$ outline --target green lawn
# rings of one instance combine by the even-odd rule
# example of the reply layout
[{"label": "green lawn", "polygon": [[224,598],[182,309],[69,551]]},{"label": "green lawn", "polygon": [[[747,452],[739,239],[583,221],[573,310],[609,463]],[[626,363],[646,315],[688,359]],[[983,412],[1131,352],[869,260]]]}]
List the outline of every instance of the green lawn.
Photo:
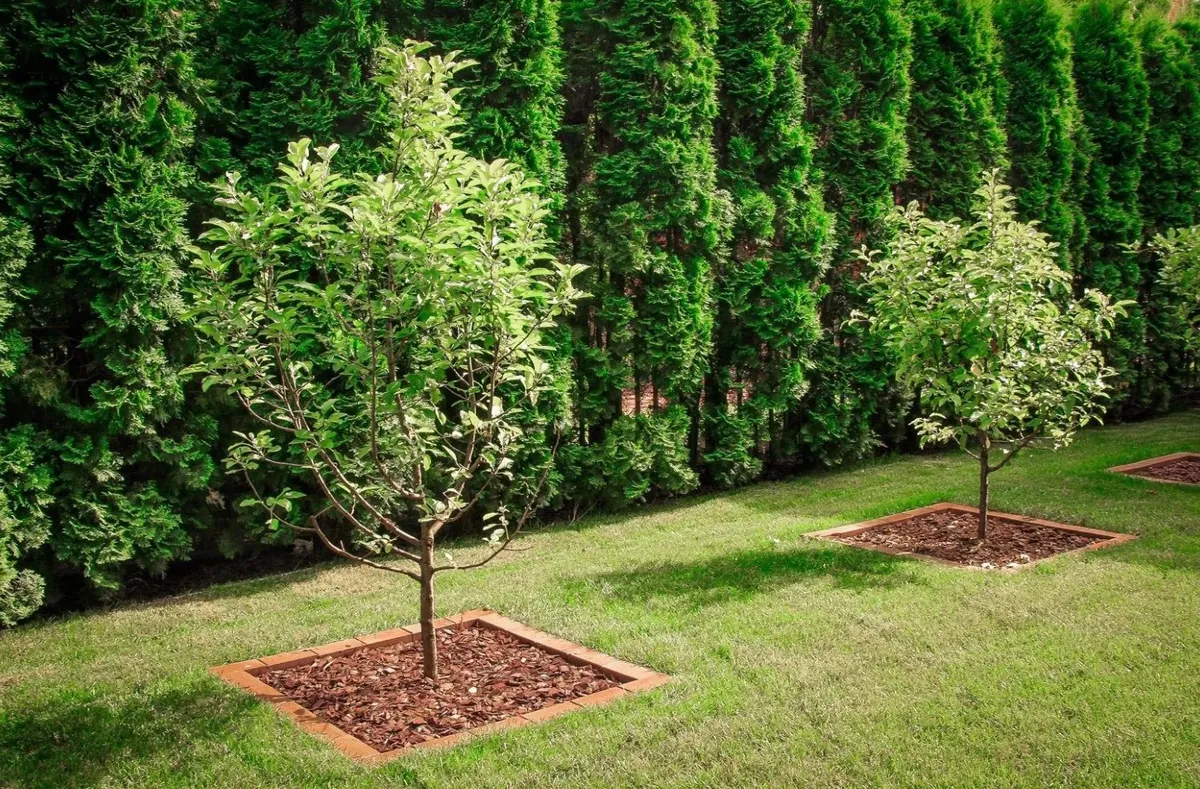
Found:
[{"label": "green lawn", "polygon": [[0,786],[270,787],[480,786],[1200,786],[1200,490],[1115,476],[1105,467],[1174,451],[1200,449],[1200,413],[1187,413],[1151,422],[1086,431],[1070,450],[1021,457],[992,480],[995,508],[1142,535],[1128,546],[1053,561],[1016,575],[970,572],[807,540],[803,533],[944,500],[971,503],[975,468],[964,454],[909,457],[539,530],[523,541],[529,550],[476,573],[441,576],[440,613],[488,606],[531,625],[673,675],[677,681],[659,690],[454,748],[406,757],[378,769],[358,766],[205,671],[209,665],[319,644],[416,620],[416,595],[410,581],[366,568],[332,567],[232,585],[148,604],[43,622],[0,633]]}]

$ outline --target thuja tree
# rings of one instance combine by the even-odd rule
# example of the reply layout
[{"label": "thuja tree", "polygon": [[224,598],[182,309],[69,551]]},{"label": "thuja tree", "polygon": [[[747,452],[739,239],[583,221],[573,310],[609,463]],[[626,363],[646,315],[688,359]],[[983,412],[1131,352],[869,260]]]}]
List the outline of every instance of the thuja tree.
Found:
[{"label": "thuja tree", "polygon": [[[22,559],[48,539],[48,520],[44,511],[50,503],[47,493],[49,474],[40,459],[38,435],[34,426],[6,414],[4,395],[21,368],[28,341],[16,316],[24,296],[19,281],[31,248],[31,237],[25,224],[12,216],[0,212],[0,626],[9,626],[33,613],[42,603],[45,585],[42,576],[22,564]],[[7,53],[0,39],[0,198],[5,198],[11,183],[7,170],[13,152],[13,141],[21,126],[21,117],[12,95]]]},{"label": "thuja tree", "polygon": [[[0,38],[9,55],[11,99],[22,120],[7,161],[12,181],[4,196],[12,211],[25,219],[32,241],[18,285],[23,301],[18,311],[26,346],[19,373],[4,382],[4,414],[0,433],[25,425],[32,442],[24,444],[52,474],[49,546],[60,563],[78,568],[101,590],[116,589],[124,566],[133,561],[154,572],[190,552],[189,524],[204,523],[206,488],[214,467],[211,456],[212,423],[199,410],[183,413],[180,278],[187,240],[183,228],[186,193],[194,181],[188,162],[193,118],[188,99],[197,92],[191,59],[193,19],[184,6],[171,0],[78,3],[23,0],[8,5]],[[30,470],[20,452],[3,457]]]},{"label": "thuja tree", "polygon": [[1141,164],[1140,207],[1145,230],[1151,235],[1173,228],[1191,227],[1200,217],[1200,67],[1186,37],[1161,17],[1151,16],[1142,21],[1140,29],[1140,46],[1148,87],[1149,121]]},{"label": "thuja tree", "polygon": [[908,152],[911,170],[899,193],[903,201],[917,200],[930,217],[945,218],[963,215],[969,212],[980,173],[1002,165],[1005,160],[1005,136],[1002,128],[1005,93],[997,41],[989,6],[982,0],[906,0],[905,11],[912,24],[911,102],[907,128]]},{"label": "thuja tree", "polygon": [[[44,441],[34,425],[20,421],[17,414],[8,414],[4,394],[18,373],[27,344],[13,315],[22,300],[19,280],[30,245],[29,233],[21,223],[11,217],[0,215],[0,418],[4,426],[0,428],[0,626],[10,626],[33,613],[42,603],[45,587],[43,576],[26,566],[29,554],[46,542],[49,536],[48,508],[52,503],[48,490],[51,480],[49,470],[43,461]],[[0,95],[0,124],[4,123],[3,113],[10,107]],[[0,138],[6,132],[0,127]]]},{"label": "thuja tree", "polygon": [[549,227],[557,233],[564,199],[565,176],[562,149],[557,137],[562,117],[563,56],[557,0],[485,0],[468,4],[453,0],[429,0],[395,24],[405,35],[434,43],[443,52],[458,51],[477,65],[458,76],[459,100],[464,112],[462,147],[480,157],[509,159],[519,165],[527,175],[540,181],[551,214],[547,219]]},{"label": "thuja tree", "polygon": [[380,115],[386,99],[372,79],[374,50],[389,36],[427,39],[443,52],[459,51],[477,64],[458,78],[464,121],[462,147],[478,156],[511,159],[540,181],[553,214],[547,219],[553,229],[562,203],[563,163],[556,133],[560,124],[562,72],[557,0],[496,1],[464,4],[441,1],[381,3],[377,0],[321,0],[301,4],[286,0],[229,0],[216,6],[204,25],[205,74],[211,82],[211,99],[203,119],[200,161],[206,173],[234,167],[257,179],[271,178],[277,153],[287,141],[301,135],[342,140],[341,158],[347,170],[367,165],[386,127]]},{"label": "thuja tree", "polygon": [[893,191],[907,173],[906,123],[910,92],[911,33],[900,0],[834,0],[814,6],[810,42],[805,59],[811,132],[817,143],[815,162],[821,174],[826,204],[836,217],[831,264],[824,281],[828,291],[820,307],[825,337],[814,360],[811,388],[796,412],[803,444],[818,459],[831,464],[875,449],[877,427],[891,423],[898,402],[888,393],[891,381],[886,362],[871,339],[862,337],[861,328],[845,323],[851,311],[863,302],[854,251],[862,245],[881,246],[887,239],[886,219],[894,202]]},{"label": "thuja tree", "polygon": [[1060,263],[1067,268],[1077,268],[1088,231],[1080,203],[1080,186],[1087,174],[1086,133],[1078,106],[1072,69],[1071,43],[1066,15],[1056,0],[999,0],[994,7],[994,18],[1002,53],[1001,60],[1007,95],[1005,121],[1008,142],[1009,180],[1015,192],[1017,216],[1025,221],[1037,221],[1058,245]]},{"label": "thuja tree", "polygon": [[787,452],[784,417],[806,388],[806,368],[812,346],[820,338],[816,286],[824,261],[831,222],[812,171],[813,140],[805,127],[801,51],[808,34],[808,4],[801,2],[767,3],[726,0],[721,4],[717,54],[720,66],[719,111],[715,127],[719,185],[732,199],[732,221],[724,255],[716,272],[717,317],[712,368],[706,387],[707,415],[706,467],[714,480],[725,485],[743,482],[758,476],[765,457]]},{"label": "thuja tree", "polygon": [[231,218],[215,221],[197,261],[196,317],[204,341],[198,368],[206,373],[205,386],[220,385],[235,395],[260,428],[243,436],[230,450],[229,469],[250,472],[263,465],[287,468],[307,477],[324,498],[320,512],[294,519],[302,492],[287,488],[253,492],[270,525],[310,535],[336,554],[419,582],[425,675],[437,678],[433,579],[440,572],[478,566],[502,552],[529,518],[539,491],[528,491],[514,510],[501,505],[482,517],[490,546],[482,558],[462,566],[435,554],[438,535],[465,516],[485,492],[474,480],[501,487],[512,475],[513,456],[525,441],[545,442],[545,433],[529,435],[514,416],[552,383],[542,356],[542,333],[567,311],[578,294],[570,282],[577,269],[555,261],[544,225],[546,207],[519,169],[503,161],[487,163],[455,148],[459,109],[449,83],[458,65],[452,58],[420,58],[421,46],[409,44],[404,50],[382,49],[380,82],[389,97],[392,126],[376,173],[345,175],[334,166],[336,146],[313,149],[307,139],[292,144],[280,178],[264,195],[242,189],[233,175],[220,200]]},{"label": "thuja tree", "polygon": [[[1091,0],[1076,10],[1071,26],[1074,72],[1081,110],[1092,144],[1090,170],[1081,201],[1090,233],[1078,274],[1081,285],[1098,289],[1117,300],[1137,297],[1142,279],[1138,259],[1128,251],[1130,245],[1138,244],[1142,237],[1142,221],[1138,194],[1142,173],[1142,159],[1148,122],[1148,88],[1132,20],[1126,5],[1118,0]],[[1124,383],[1136,379],[1138,358],[1144,351],[1144,317],[1136,308],[1119,323],[1105,351]],[[1126,390],[1118,398],[1127,409],[1144,409],[1145,402],[1130,401]],[[1140,387],[1135,380],[1131,388],[1136,393]]]},{"label": "thuja tree", "polygon": [[302,3],[289,0],[225,0],[205,7],[200,30],[201,72],[207,81],[198,131],[197,166],[207,179],[235,169],[256,182],[273,179],[278,156],[288,141],[303,135],[342,141],[341,159],[347,169],[366,167],[380,138],[377,123],[386,99],[371,78],[373,52],[386,38],[386,27],[377,0],[314,0]]},{"label": "thuja tree", "polygon": [[[571,51],[567,140],[570,148],[569,245],[574,258],[591,266],[587,288],[593,296],[576,323],[576,357],[581,445],[567,452],[568,470],[579,498],[637,500],[652,492],[675,493],[694,488],[699,450],[700,400],[712,333],[711,264],[719,241],[711,125],[716,114],[715,5],[709,0],[630,0],[626,2],[575,3],[564,10]],[[602,458],[627,454],[651,458],[637,467],[607,467]]]},{"label": "thuja tree", "polygon": [[922,413],[913,423],[923,443],[956,442],[979,462],[979,540],[986,539],[990,475],[1006,466],[1021,450],[1039,441],[1057,448],[1069,443],[1076,428],[1100,418],[1111,372],[1095,344],[1107,335],[1124,305],[1111,303],[1102,291],[1088,290],[1077,301],[1071,293],[1071,277],[1056,262],[1053,242],[1034,225],[1020,222],[1015,215],[1015,200],[995,171],[985,176],[971,224],[927,218],[914,202],[896,212],[899,231],[888,253],[864,253],[870,291],[868,323],[894,356],[899,380],[919,394]]},{"label": "thuja tree", "polygon": [[837,217],[835,261],[844,264],[853,261],[854,253],[863,243],[876,244],[889,233],[886,220],[894,204],[893,191],[909,170],[905,135],[911,85],[908,73],[912,57],[911,29],[899,3],[888,0],[838,0],[814,8],[808,55],[804,62],[808,80],[809,116],[817,147],[814,159],[821,173],[827,204]]},{"label": "thuja tree", "polygon": [[[1149,86],[1150,120],[1142,163],[1140,202],[1145,233],[1149,236],[1174,228],[1189,228],[1200,219],[1200,75],[1186,38],[1159,16],[1150,15],[1142,21],[1140,34],[1143,62]],[[1169,407],[1172,398],[1192,381],[1183,360],[1187,346],[1182,342],[1188,327],[1179,324],[1180,315],[1173,302],[1173,295],[1158,279],[1161,255],[1143,254],[1139,261],[1142,269],[1141,302],[1146,322],[1147,343],[1138,367],[1136,400],[1150,410],[1161,411]]]}]

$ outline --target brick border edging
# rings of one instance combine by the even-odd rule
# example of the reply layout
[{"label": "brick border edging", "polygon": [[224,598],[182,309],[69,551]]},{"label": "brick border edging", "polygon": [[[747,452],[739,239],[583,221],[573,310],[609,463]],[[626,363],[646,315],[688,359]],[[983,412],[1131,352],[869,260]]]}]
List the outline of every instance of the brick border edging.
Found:
[{"label": "brick border edging", "polygon": [[434,630],[471,624],[502,631],[526,643],[558,655],[573,664],[592,667],[620,684],[602,691],[406,747],[382,752],[326,721],[256,677],[264,671],[291,667],[322,657],[336,657],[367,648],[379,648],[418,640],[421,632],[420,625],[401,627],[305,649],[211,667],[210,671],[222,680],[249,692],[295,722],[303,730],[326,740],[335,748],[351,759],[373,764],[383,763],[415,749],[451,747],[474,737],[543,721],[582,708],[607,704],[619,698],[654,688],[671,681],[668,676],[531,628],[487,609],[479,609],[433,621]]},{"label": "brick border edging", "polygon": [[1134,473],[1138,471],[1147,471],[1156,467],[1187,459],[1200,460],[1200,453],[1188,452],[1177,452],[1127,464],[1110,467],[1108,471],[1147,481],[1195,487],[1200,487],[1200,483],[1195,483],[1177,480],[1171,480]]},{"label": "brick border edging", "polygon": [[[952,503],[939,503],[867,521],[805,534],[802,536],[834,542],[849,547],[875,551],[891,555],[911,558],[961,569],[984,571],[982,567],[964,564],[928,555],[881,546],[852,544],[841,541],[837,537],[855,535],[873,528],[910,519],[935,512],[951,510],[965,514],[978,515],[979,511],[977,507]],[[1137,534],[1124,534],[996,511],[989,511],[989,516],[1020,523],[1031,524],[1105,539],[1083,547],[1040,558],[1014,568],[1000,567],[988,571],[1014,573],[1041,563],[1076,554],[1127,543],[1137,539]]]}]

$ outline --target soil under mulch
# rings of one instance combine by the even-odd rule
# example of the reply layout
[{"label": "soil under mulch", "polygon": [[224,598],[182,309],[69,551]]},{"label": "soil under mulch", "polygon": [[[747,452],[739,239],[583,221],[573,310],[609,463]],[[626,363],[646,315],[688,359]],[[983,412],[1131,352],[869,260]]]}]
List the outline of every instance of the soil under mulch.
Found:
[{"label": "soil under mulch", "polygon": [[1125,472],[1131,475],[1152,479],[1191,484],[1200,484],[1200,459],[1192,458],[1183,458],[1177,460],[1146,468]]},{"label": "soil under mulch", "polygon": [[989,516],[986,540],[981,543],[976,541],[978,518],[973,512],[937,511],[901,521],[873,527],[857,534],[836,536],[837,541],[865,547],[879,547],[929,556],[965,565],[985,567],[989,569],[1020,566],[1047,557],[1088,546],[1107,538],[1057,529],[1035,524],[1011,521]]},{"label": "soil under mulch", "polygon": [[598,692],[619,684],[590,667],[573,665],[560,656],[524,642],[504,632],[481,626],[438,629],[439,680],[435,682],[423,678],[419,641],[375,649],[367,648],[339,657],[318,659],[309,664],[261,673],[258,678],[332,724],[382,752],[410,746]]}]

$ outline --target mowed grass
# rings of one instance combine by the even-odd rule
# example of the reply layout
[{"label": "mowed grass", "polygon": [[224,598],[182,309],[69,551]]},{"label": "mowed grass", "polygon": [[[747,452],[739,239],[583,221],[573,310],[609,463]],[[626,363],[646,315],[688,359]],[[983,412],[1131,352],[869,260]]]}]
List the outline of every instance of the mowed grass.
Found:
[{"label": "mowed grass", "polygon": [[415,621],[417,601],[412,583],[368,568],[338,566],[230,585],[164,601],[31,624],[0,635],[0,785],[23,787],[746,786],[1200,786],[1200,490],[1112,475],[1106,467],[1174,451],[1200,450],[1200,414],[1191,412],[1151,422],[1088,430],[1066,451],[1021,457],[993,479],[996,509],[1141,535],[1128,546],[1053,561],[1015,575],[969,572],[809,540],[804,533],[945,500],[972,503],[975,467],[960,453],[907,457],[542,529],[522,541],[527,550],[474,573],[441,576],[440,613],[488,606],[542,629],[674,675],[671,686],[448,750],[416,754],[375,769],[354,764],[258,702],[207,674],[208,666],[327,642]]}]

